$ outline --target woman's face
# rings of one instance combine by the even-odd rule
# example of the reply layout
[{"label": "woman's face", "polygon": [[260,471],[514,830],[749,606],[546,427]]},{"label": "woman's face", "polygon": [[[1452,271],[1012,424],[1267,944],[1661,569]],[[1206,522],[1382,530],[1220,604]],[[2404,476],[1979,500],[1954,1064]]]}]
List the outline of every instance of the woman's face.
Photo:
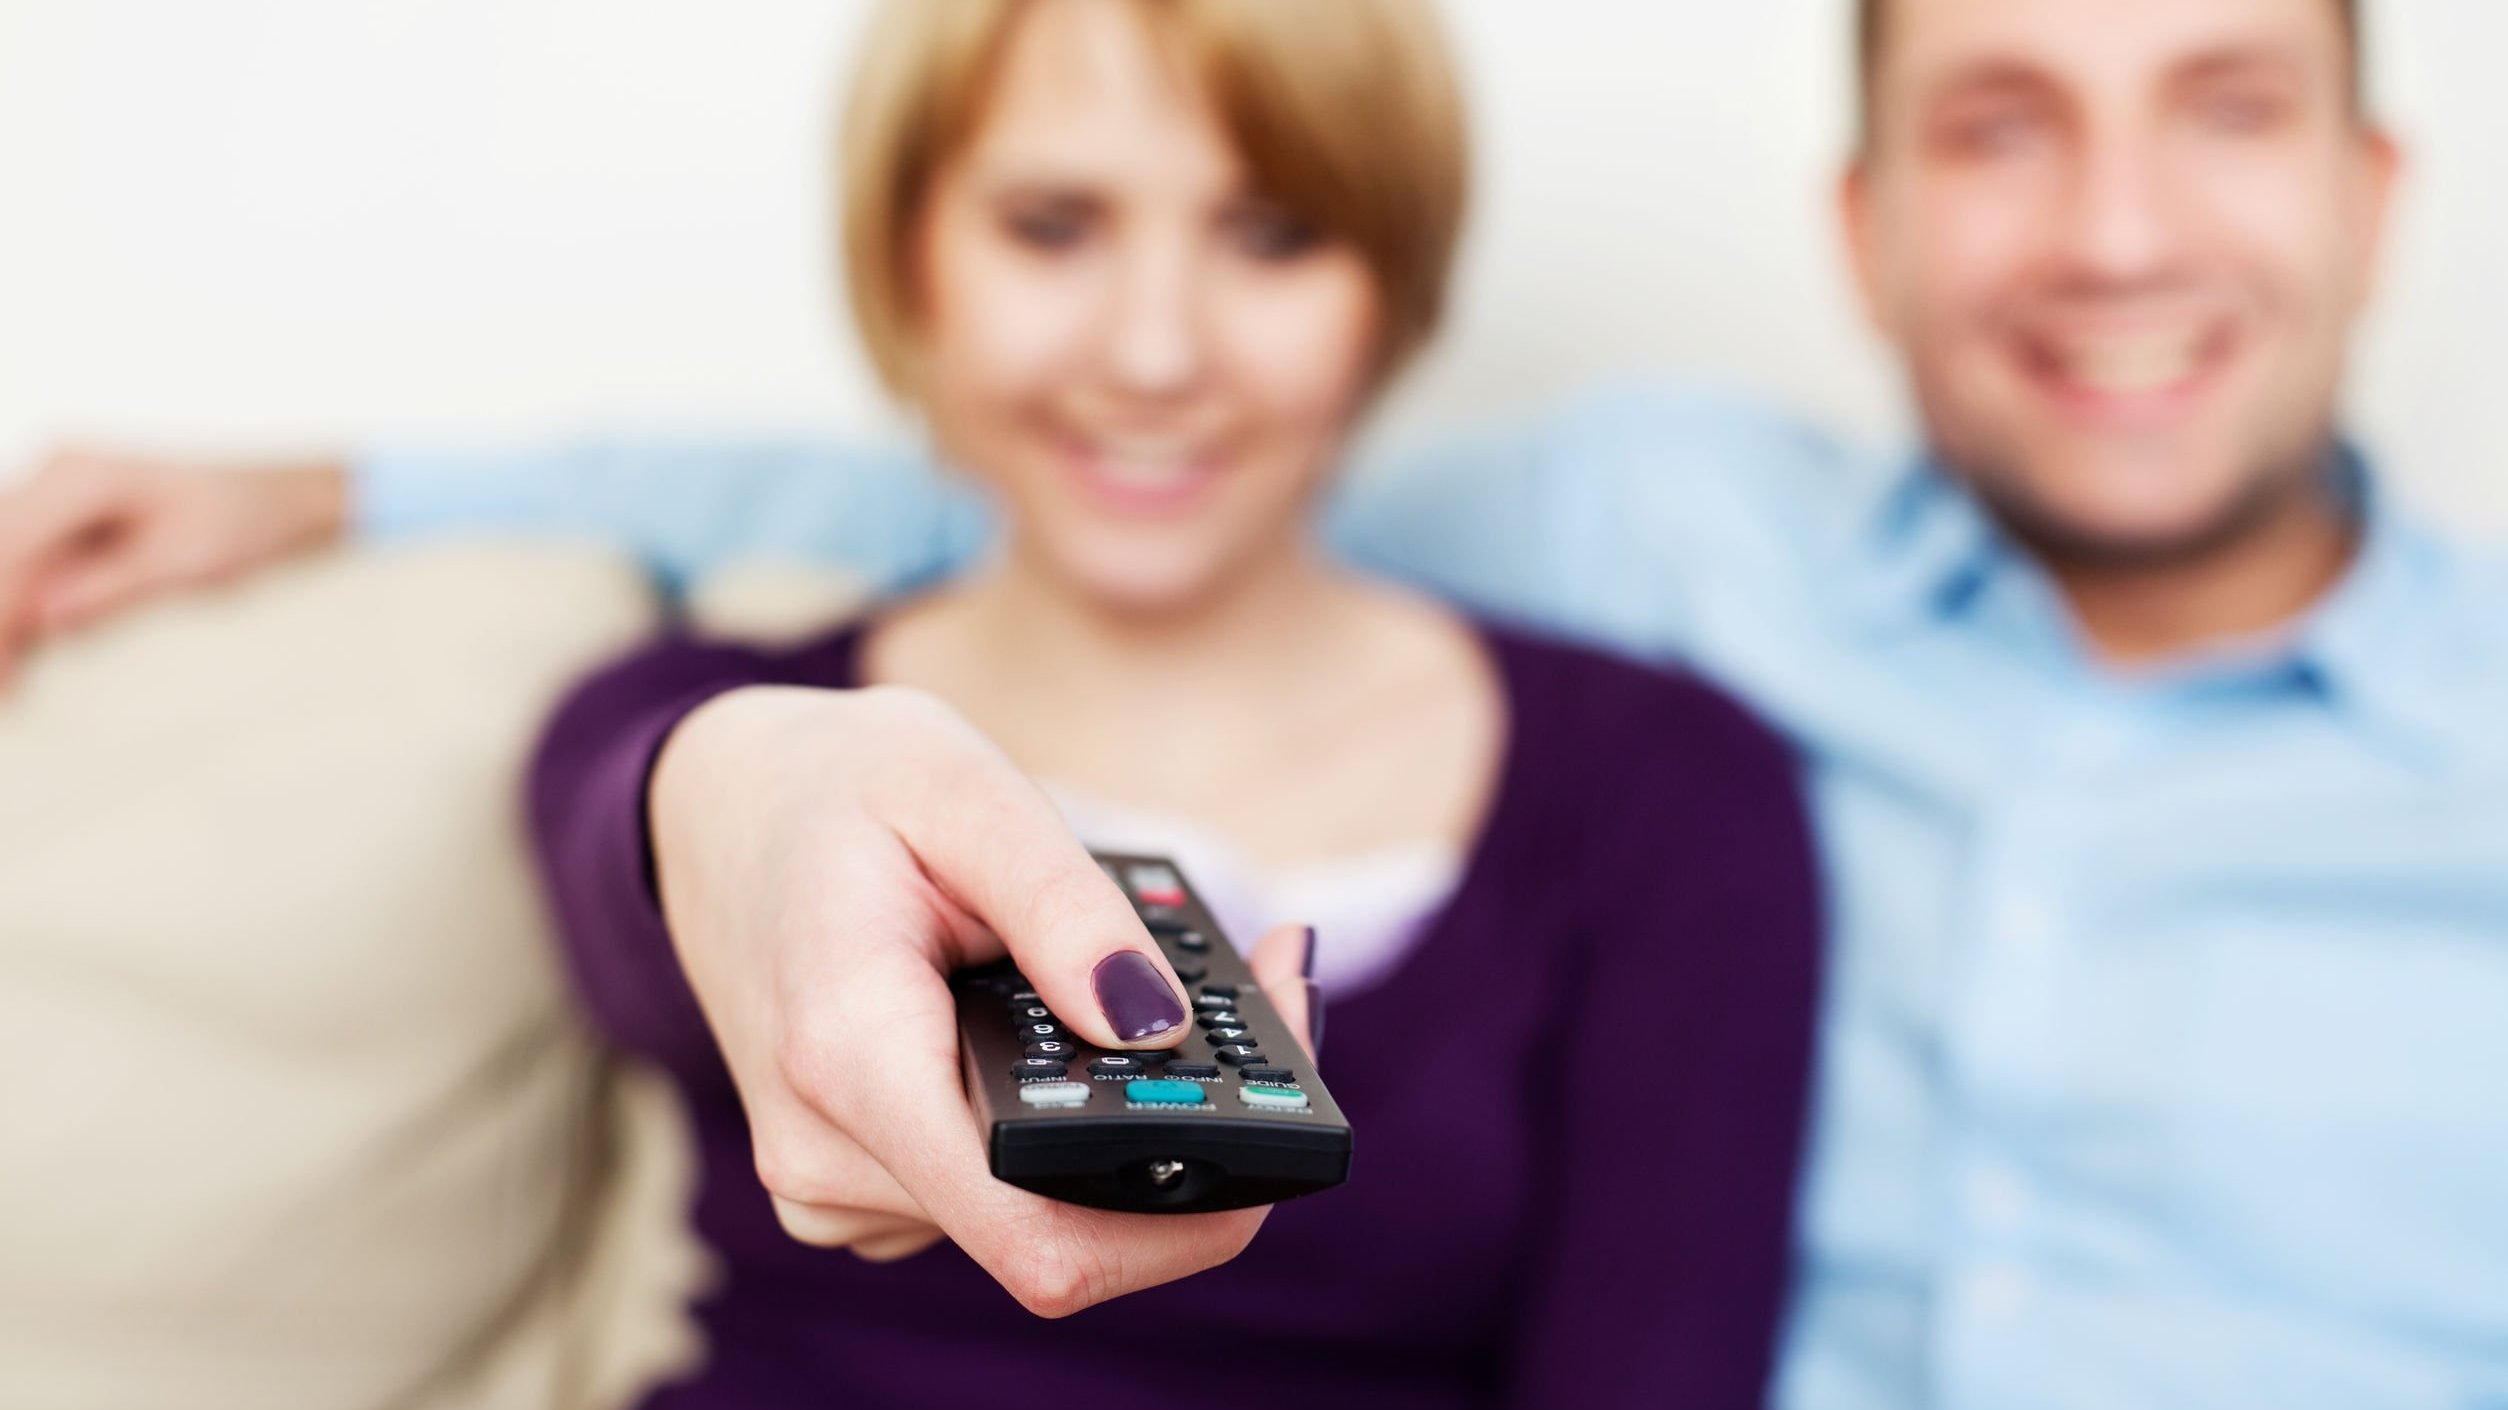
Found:
[{"label": "woman's face", "polygon": [[1260,197],[1214,113],[1125,0],[1063,0],[1028,7],[1002,58],[979,132],[936,175],[916,232],[920,392],[945,452],[1004,496],[1025,561],[1126,612],[1155,612],[1191,605],[1294,545],[1308,500],[1328,472],[1368,390],[1380,325],[1377,287],[1358,253]]}]

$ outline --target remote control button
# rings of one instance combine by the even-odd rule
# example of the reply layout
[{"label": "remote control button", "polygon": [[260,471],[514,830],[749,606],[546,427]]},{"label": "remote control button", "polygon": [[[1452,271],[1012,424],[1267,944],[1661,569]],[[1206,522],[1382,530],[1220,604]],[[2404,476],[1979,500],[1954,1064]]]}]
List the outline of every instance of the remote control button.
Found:
[{"label": "remote control button", "polygon": [[1195,998],[1194,1003],[1197,1010],[1202,1011],[1224,1012],[1234,1008],[1236,1001],[1234,994],[1220,995],[1207,992]]},{"label": "remote control button", "polygon": [[1270,1066],[1244,1066],[1239,1073],[1245,1082],[1294,1085],[1296,1081],[1295,1073],[1289,1068]]},{"label": "remote control button", "polygon": [[1198,953],[1207,951],[1210,947],[1210,941],[1199,931],[1187,929],[1179,931],[1173,935],[1174,943],[1183,950]]},{"label": "remote control button", "polygon": [[1046,1040],[1027,1044],[1024,1051],[1025,1057],[1064,1060],[1074,1055],[1076,1050],[1074,1044],[1061,1040]]},{"label": "remote control button", "polygon": [[1238,1088],[1239,1100],[1247,1106],[1280,1109],[1306,1109],[1310,1104],[1308,1094],[1293,1088],[1248,1086]]},{"label": "remote control button", "polygon": [[1188,1080],[1216,1080],[1220,1075],[1220,1067],[1210,1063],[1185,1061],[1171,1061],[1162,1069],[1169,1078]]},{"label": "remote control button", "polygon": [[1268,1062],[1267,1056],[1254,1047],[1242,1044],[1221,1047],[1213,1054],[1220,1062],[1235,1066],[1261,1065]]},{"label": "remote control button", "polygon": [[1192,1082],[1161,1079],[1137,1079],[1126,1084],[1126,1097],[1131,1102],[1156,1105],[1191,1105],[1206,1101],[1205,1089]]},{"label": "remote control button", "polygon": [[1210,983],[1202,985],[1201,992],[1203,996],[1234,1000],[1240,992],[1238,985],[1221,983]]},{"label": "remote control button", "polygon": [[1246,1026],[1241,1015],[1231,1010],[1218,1011],[1205,1012],[1197,1016],[1199,1024],[1205,1029],[1222,1028],[1236,1028]]},{"label": "remote control button", "polygon": [[1067,1076],[1066,1066],[1063,1062],[1049,1058],[1022,1058],[1012,1069],[1013,1075],[1023,1081],[1060,1080]]},{"label": "remote control button", "polygon": [[1024,1006],[1041,1004],[1040,997],[1033,989],[1021,986],[1004,996],[1006,1003],[1015,1009]]},{"label": "remote control button", "polygon": [[1023,1103],[1031,1106],[1052,1107],[1075,1107],[1085,1105],[1093,1094],[1088,1084],[1068,1081],[1038,1081],[1023,1085],[1020,1092]]},{"label": "remote control button", "polygon": [[1171,963],[1171,967],[1181,981],[1188,984],[1199,983],[1208,971],[1202,966],[1187,960],[1178,960]]},{"label": "remote control button", "polygon": [[1254,1040],[1251,1030],[1243,1027],[1211,1028],[1205,1035],[1215,1046],[1227,1046],[1245,1044],[1251,1044]]},{"label": "remote control button", "polygon": [[1024,1024],[1016,1031],[1022,1044],[1052,1041],[1069,1041],[1070,1035],[1057,1024],[1051,1023]]},{"label": "remote control button", "polygon": [[1112,1054],[1092,1060],[1089,1064],[1089,1070],[1093,1075],[1109,1077],[1138,1077],[1144,1073],[1147,1065],[1138,1058],[1128,1054]]},{"label": "remote control button", "polygon": [[1133,896],[1144,905],[1173,907],[1183,905],[1186,899],[1181,879],[1173,869],[1162,865],[1142,865],[1131,868],[1128,879]]},{"label": "remote control button", "polygon": [[1014,1003],[1009,1006],[1009,1016],[1016,1022],[1054,1021],[1054,1016],[1049,1008],[1031,999],[1024,1003]]}]

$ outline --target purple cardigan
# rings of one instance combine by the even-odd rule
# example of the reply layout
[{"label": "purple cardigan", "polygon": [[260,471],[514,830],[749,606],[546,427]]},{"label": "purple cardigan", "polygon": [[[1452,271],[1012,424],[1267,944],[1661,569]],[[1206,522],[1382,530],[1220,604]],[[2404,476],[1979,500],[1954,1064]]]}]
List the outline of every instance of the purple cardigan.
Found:
[{"label": "purple cardigan", "polygon": [[532,774],[533,822],[575,975],[595,1020],[621,1045],[667,1066],[687,1095],[702,1149],[696,1225],[725,1268],[700,1310],[712,1356],[694,1379],[660,1392],[652,1405],[737,1410],[798,1407],[1216,1406],[1448,1410],[1452,1407],[1754,1407],[1762,1404],[1783,1297],[1816,993],[1818,915],[1806,827],[1787,750],[1739,708],[1696,682],[1497,631],[1486,636],[1502,674],[1511,728],[1497,796],[1453,898],[1391,981],[1334,999],[1324,1069],[1357,1137],[1349,1184],[1276,1209],[1248,1251],[1230,1264],[1054,1322],[1032,1318],[951,1245],[884,1267],[787,1239],[756,1180],[742,1109],[663,928],[650,882],[642,799],[650,763],[672,727],[706,697],[748,684],[855,685],[859,631],[784,654],[664,643],[582,686],[551,725]]}]

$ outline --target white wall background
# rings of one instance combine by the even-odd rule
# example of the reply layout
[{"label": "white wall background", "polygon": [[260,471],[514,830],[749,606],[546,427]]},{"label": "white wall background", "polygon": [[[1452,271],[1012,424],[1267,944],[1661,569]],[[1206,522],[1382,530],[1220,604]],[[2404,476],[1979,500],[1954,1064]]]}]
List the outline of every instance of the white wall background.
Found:
[{"label": "white wall background", "polygon": [[[66,432],[161,442],[297,446],[381,435],[529,436],[594,428],[868,428],[887,416],[838,319],[825,192],[827,118],[860,0],[0,0],[0,468]],[[1396,409],[1395,429],[1528,407],[1597,375],[1644,367],[1708,372],[1752,383],[1873,437],[1897,434],[1892,384],[1849,312],[1830,236],[1827,178],[1845,124],[1845,0],[1447,0],[1476,94],[1483,180],[1457,326]],[[2381,93],[2419,155],[2389,294],[2363,353],[2355,419],[2419,495],[2461,523],[2508,535],[2508,365],[2508,5],[2498,0],[2382,0],[2378,39]]]}]

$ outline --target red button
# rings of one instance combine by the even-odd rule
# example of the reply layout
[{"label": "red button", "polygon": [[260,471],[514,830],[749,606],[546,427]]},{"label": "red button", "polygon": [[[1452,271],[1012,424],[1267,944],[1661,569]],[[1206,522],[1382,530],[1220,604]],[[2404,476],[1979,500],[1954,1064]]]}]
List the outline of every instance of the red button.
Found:
[{"label": "red button", "polygon": [[1182,906],[1186,899],[1180,878],[1169,867],[1145,866],[1132,869],[1130,880],[1135,897],[1143,904],[1159,906]]}]

